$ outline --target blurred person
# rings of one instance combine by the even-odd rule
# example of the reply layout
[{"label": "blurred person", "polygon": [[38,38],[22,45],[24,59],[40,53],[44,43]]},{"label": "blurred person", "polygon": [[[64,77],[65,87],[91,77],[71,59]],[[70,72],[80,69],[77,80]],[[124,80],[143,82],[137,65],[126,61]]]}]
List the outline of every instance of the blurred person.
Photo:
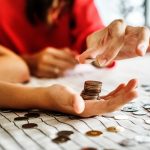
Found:
[{"label": "blurred person", "polygon": [[111,63],[114,59],[124,59],[139,56],[143,56],[149,48],[149,30],[145,27],[132,27],[125,24],[123,20],[115,20],[105,29],[103,25],[92,0],[71,0],[26,0],[12,2],[11,0],[0,1],[0,18],[1,22],[0,31],[0,40],[1,44],[0,51],[0,80],[2,80],[0,83],[0,108],[17,108],[21,109],[34,108],[53,110],[78,115],[84,117],[88,117],[113,111],[130,101],[138,95],[135,89],[137,85],[137,79],[130,80],[127,84],[122,83],[116,89],[105,96],[101,97],[101,100],[85,101],[81,98],[79,94],[68,88],[60,85],[53,85],[49,87],[40,87],[36,88],[30,87],[26,87],[4,82],[3,81],[16,82],[24,82],[29,80],[29,72],[39,77],[57,77],[62,75],[66,70],[74,67],[77,63],[75,58],[76,54],[80,53],[79,62],[84,63],[87,58],[94,58],[100,66],[104,67]]}]

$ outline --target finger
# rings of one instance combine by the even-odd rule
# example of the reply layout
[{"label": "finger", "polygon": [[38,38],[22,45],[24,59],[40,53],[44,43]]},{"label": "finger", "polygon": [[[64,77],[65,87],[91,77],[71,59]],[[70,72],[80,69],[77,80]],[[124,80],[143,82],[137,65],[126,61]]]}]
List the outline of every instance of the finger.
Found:
[{"label": "finger", "polygon": [[125,87],[125,84],[120,84],[117,88],[105,96],[101,96],[101,98],[106,100],[106,99],[110,98],[110,97],[115,95],[116,94],[122,89]]},{"label": "finger", "polygon": [[127,103],[137,97],[137,92],[133,90],[127,93],[120,94],[114,97],[109,100],[106,101],[107,112],[111,112],[114,111]]},{"label": "finger", "polygon": [[72,101],[74,111],[76,111],[74,112],[78,114],[82,113],[85,107],[85,104],[83,99],[78,95],[76,95]]},{"label": "finger", "polygon": [[129,81],[124,90],[125,93],[135,89],[137,87],[138,83],[137,79],[133,79]]},{"label": "finger", "polygon": [[57,59],[53,57],[50,58],[52,59],[45,61],[45,65],[55,67],[53,68],[57,68],[61,70],[62,71],[68,70],[69,69],[73,69],[75,66],[75,64],[70,63],[67,61],[62,59],[58,59],[57,57]]},{"label": "finger", "polygon": [[74,56],[73,56],[69,53],[62,50],[57,50],[53,48],[48,48],[47,51],[50,55],[51,54],[57,58],[65,60],[71,62],[69,63],[77,64],[77,61],[76,61]]},{"label": "finger", "polygon": [[117,56],[121,49],[123,45],[123,41],[124,40],[115,38],[113,39],[109,42],[107,47],[106,48],[106,49],[103,54],[97,56],[96,59],[99,64],[100,67],[104,67],[110,64]]},{"label": "finger", "polygon": [[96,57],[98,53],[99,52],[94,49],[94,48],[90,48],[88,49],[80,55],[79,54],[79,58],[77,59],[79,59],[79,63],[83,63],[81,64],[86,63],[86,59],[95,58],[96,58]]},{"label": "finger", "polygon": [[136,51],[138,55],[142,56],[145,55],[146,52],[149,46],[150,32],[150,30],[146,27],[141,27],[140,32],[137,43],[137,47]]},{"label": "finger", "polygon": [[55,67],[51,67],[46,65],[40,65],[39,70],[37,72],[37,76],[40,77],[53,78],[57,78],[57,77],[62,75],[61,69],[60,71],[59,69]]},{"label": "finger", "polygon": [[110,38],[111,38],[107,44],[108,45],[105,50],[103,54],[97,56],[97,58],[96,58],[99,63],[100,66],[103,67],[109,64],[118,54],[120,50],[123,45],[125,32],[126,26],[126,25],[122,20],[119,20],[115,21],[111,24],[108,27],[108,29],[110,34]]}]

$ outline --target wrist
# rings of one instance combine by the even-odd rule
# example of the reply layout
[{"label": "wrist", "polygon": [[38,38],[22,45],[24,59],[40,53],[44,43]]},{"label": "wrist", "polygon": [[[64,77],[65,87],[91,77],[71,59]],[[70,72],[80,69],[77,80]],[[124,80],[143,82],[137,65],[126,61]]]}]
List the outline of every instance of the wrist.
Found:
[{"label": "wrist", "polygon": [[51,91],[50,87],[36,87],[38,88],[34,88],[32,92],[33,97],[33,101],[32,102],[36,105],[33,107],[40,109],[52,109],[52,99],[53,101],[51,94],[50,90]]}]

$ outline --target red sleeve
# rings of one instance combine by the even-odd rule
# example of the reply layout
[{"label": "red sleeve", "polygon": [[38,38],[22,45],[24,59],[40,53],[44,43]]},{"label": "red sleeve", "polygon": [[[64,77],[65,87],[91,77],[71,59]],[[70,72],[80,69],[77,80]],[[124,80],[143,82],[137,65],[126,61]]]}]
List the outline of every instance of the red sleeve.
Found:
[{"label": "red sleeve", "polygon": [[94,0],[75,0],[73,11],[73,15],[75,20],[75,27],[72,32],[73,38],[74,36],[75,41],[72,47],[77,50],[77,51],[82,52],[86,49],[86,37],[91,33],[99,29],[105,28],[104,27],[104,26],[96,8],[94,2]]}]

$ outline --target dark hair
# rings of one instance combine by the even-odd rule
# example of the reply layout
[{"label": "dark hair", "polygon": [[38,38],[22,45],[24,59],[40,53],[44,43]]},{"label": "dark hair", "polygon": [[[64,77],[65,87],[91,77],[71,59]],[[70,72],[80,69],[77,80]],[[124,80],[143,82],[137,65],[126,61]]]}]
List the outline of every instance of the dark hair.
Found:
[{"label": "dark hair", "polygon": [[[52,6],[53,0],[25,0],[27,1],[26,8],[26,15],[30,23],[34,25],[36,24],[38,20],[44,22],[46,22],[47,12],[48,14],[48,9]],[[73,0],[67,0],[65,1],[69,2],[69,6],[70,8],[73,4]]]}]

